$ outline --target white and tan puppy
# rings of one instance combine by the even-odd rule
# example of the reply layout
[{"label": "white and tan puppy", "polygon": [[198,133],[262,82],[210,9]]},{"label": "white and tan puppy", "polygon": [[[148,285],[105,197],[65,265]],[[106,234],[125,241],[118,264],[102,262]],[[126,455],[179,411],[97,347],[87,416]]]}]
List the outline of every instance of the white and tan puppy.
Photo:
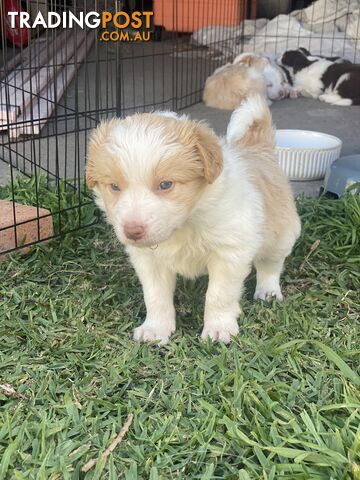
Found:
[{"label": "white and tan puppy", "polygon": [[211,76],[207,78],[204,88],[203,99],[205,105],[215,108],[230,110],[235,110],[249,95],[256,94],[261,94],[265,99],[267,94],[266,87],[266,83],[262,72],[255,68],[248,67],[247,65],[238,63],[237,65],[227,64],[216,69]]},{"label": "white and tan puppy", "polygon": [[288,82],[285,73],[277,64],[275,57],[273,60],[268,56],[263,55],[263,56],[247,52],[239,55],[233,60],[233,65],[246,65],[249,67],[256,69],[261,72],[265,80],[267,96],[269,100],[278,100],[291,96],[289,97],[296,98],[296,92]]},{"label": "white and tan puppy", "polygon": [[144,323],[134,331],[134,340],[167,342],[176,328],[173,298],[177,273],[191,278],[208,273],[209,280],[205,303],[204,326],[201,337],[226,342],[239,332],[237,319],[240,311],[239,303],[245,279],[254,263],[257,273],[257,284],[254,297],[264,299],[274,296],[279,300],[283,299],[279,282],[285,258],[289,255],[300,232],[300,223],[287,179],[278,166],[274,152],[274,134],[270,113],[264,99],[257,95],[250,98],[233,113],[225,139],[220,140],[206,124],[170,113],[137,114],[123,119],[115,119],[101,124],[93,133],[90,140],[87,168],[87,183],[95,192],[98,204],[113,227],[119,240],[124,244],[142,284],[147,313]]}]

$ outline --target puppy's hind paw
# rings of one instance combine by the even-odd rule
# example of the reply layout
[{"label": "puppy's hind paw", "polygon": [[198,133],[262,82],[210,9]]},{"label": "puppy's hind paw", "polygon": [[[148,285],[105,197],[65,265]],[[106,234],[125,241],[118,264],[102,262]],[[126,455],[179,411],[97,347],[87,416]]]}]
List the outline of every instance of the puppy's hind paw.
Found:
[{"label": "puppy's hind paw", "polygon": [[231,322],[222,323],[220,322],[205,324],[201,335],[201,339],[205,340],[209,338],[214,341],[222,342],[226,344],[230,343],[232,336],[236,336],[239,332],[239,327],[236,320],[234,320]]},{"label": "puppy's hind paw", "polygon": [[151,323],[146,321],[140,326],[134,329],[133,340],[140,342],[156,342],[160,345],[164,345],[168,343],[171,335],[175,330],[175,328],[170,328],[167,326],[162,325],[158,323]]}]

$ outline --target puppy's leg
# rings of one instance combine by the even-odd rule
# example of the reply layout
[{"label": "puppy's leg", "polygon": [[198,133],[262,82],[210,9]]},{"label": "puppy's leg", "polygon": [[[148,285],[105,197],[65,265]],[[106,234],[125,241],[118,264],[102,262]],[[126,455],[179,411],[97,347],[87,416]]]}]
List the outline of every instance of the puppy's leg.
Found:
[{"label": "puppy's leg", "polygon": [[330,93],[328,94],[323,94],[319,96],[319,100],[333,105],[344,106],[348,106],[352,105],[352,101],[351,99],[343,98],[337,94],[335,93]]},{"label": "puppy's leg", "polygon": [[257,281],[254,299],[270,300],[274,296],[279,302],[283,300],[280,284],[280,277],[283,267],[285,256],[280,258],[257,258],[254,262],[256,269],[256,275]]},{"label": "puppy's leg", "polygon": [[225,343],[229,343],[232,335],[237,335],[239,331],[237,319],[241,310],[239,304],[240,297],[242,292],[243,283],[250,270],[250,262],[244,261],[243,263],[234,265],[230,260],[216,258],[208,264],[209,282],[206,296],[204,322],[204,327],[201,336],[202,339],[210,338],[215,341],[221,341]]},{"label": "puppy's leg", "polygon": [[293,99],[297,98],[300,96],[300,92],[297,89],[293,87],[289,87],[288,92],[288,96]]},{"label": "puppy's leg", "polygon": [[175,319],[175,311],[173,303],[173,298],[176,281],[176,274],[160,263],[151,252],[140,251],[133,254],[130,252],[131,259],[142,285],[147,314],[144,323],[134,330],[134,340],[147,342],[150,341],[158,341],[160,345],[166,344],[176,328]]}]

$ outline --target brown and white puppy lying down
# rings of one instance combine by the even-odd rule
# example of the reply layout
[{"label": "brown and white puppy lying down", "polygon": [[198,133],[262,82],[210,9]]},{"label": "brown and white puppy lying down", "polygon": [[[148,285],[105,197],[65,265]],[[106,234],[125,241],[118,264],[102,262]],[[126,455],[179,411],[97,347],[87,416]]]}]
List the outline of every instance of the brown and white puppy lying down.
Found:
[{"label": "brown and white puppy lying down", "polygon": [[256,69],[261,72],[265,80],[267,97],[270,101],[275,100],[279,100],[287,97],[296,98],[296,90],[292,88],[288,81],[286,74],[276,62],[276,58],[271,59],[270,56],[254,54],[246,52],[239,55],[233,60],[233,65],[243,64]]},{"label": "brown and white puppy lying down", "polygon": [[134,330],[134,339],[140,341],[157,341],[164,345],[176,328],[173,298],[177,274],[190,278],[208,274],[209,279],[205,302],[204,326],[201,337],[226,342],[239,332],[237,319],[240,312],[239,302],[245,280],[254,264],[257,272],[257,284],[254,298],[268,299],[274,296],[279,300],[283,298],[279,282],[285,258],[289,255],[300,232],[300,223],[288,181],[278,166],[274,151],[274,132],[269,110],[263,98],[258,95],[249,98],[233,113],[224,139],[219,139],[211,128],[204,123],[168,112],[143,113],[102,123],[91,135],[86,176],[88,186],[94,189],[98,205],[104,211],[118,238],[124,245],[142,284],[147,313],[144,323]]},{"label": "brown and white puppy lying down", "polygon": [[204,89],[203,96],[203,102],[210,107],[228,110],[234,110],[250,95],[255,94],[259,94],[266,98],[266,83],[263,75],[259,69],[249,67],[245,64],[238,64],[234,65],[229,63],[215,70],[213,74],[207,78]]},{"label": "brown and white puppy lying down", "polygon": [[268,99],[270,105],[272,100],[279,100],[289,96],[296,97],[296,91],[290,86],[284,73],[280,67],[268,57],[250,53],[244,53],[237,56],[232,63],[218,68],[206,81],[203,94],[203,100],[206,105],[211,107],[230,110],[234,110],[250,95],[257,93]]}]

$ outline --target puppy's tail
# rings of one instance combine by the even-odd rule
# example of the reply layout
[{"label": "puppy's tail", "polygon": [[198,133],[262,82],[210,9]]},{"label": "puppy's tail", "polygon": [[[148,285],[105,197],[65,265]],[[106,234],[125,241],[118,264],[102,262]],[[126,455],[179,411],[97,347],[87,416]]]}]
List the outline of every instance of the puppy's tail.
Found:
[{"label": "puppy's tail", "polygon": [[275,142],[275,136],[271,114],[265,99],[261,95],[255,94],[245,99],[243,103],[233,112],[227,130],[226,138],[228,143],[239,147],[251,147],[258,146],[274,148]]}]

